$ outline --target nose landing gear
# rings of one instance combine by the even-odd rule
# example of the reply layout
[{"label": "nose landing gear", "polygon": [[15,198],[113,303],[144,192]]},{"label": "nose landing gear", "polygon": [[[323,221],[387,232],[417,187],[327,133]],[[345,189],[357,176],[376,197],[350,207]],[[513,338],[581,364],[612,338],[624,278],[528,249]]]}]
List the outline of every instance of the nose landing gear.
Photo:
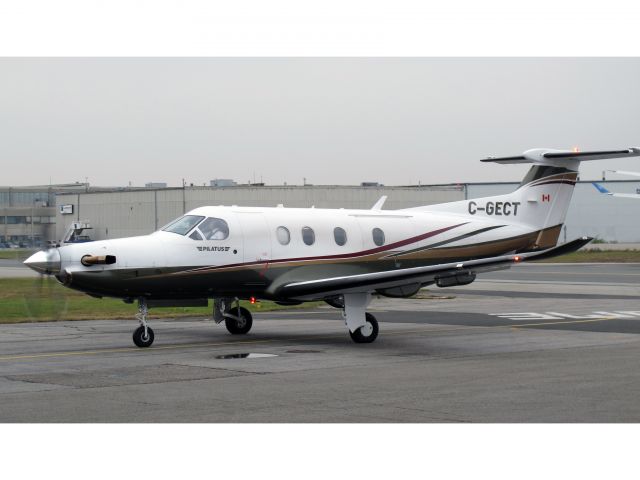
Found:
[{"label": "nose landing gear", "polygon": [[140,326],[133,332],[133,341],[136,346],[143,348],[151,346],[154,340],[154,333],[147,323],[148,309],[145,298],[140,298],[138,304],[138,312],[135,317],[140,321]]}]

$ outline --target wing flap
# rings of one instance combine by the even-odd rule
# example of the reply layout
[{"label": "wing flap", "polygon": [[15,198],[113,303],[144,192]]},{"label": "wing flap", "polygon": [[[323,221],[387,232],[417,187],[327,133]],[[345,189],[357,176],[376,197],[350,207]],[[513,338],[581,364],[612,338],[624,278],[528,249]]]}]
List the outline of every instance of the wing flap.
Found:
[{"label": "wing flap", "polygon": [[326,295],[371,291],[376,289],[391,288],[418,282],[423,283],[434,282],[437,277],[453,275],[466,272],[473,273],[485,272],[509,267],[518,262],[550,258],[577,250],[591,241],[590,237],[584,237],[552,248],[536,252],[530,252],[479,259],[460,262],[361,274],[334,277],[288,283],[279,287],[275,293],[278,297],[289,298],[308,298]]}]

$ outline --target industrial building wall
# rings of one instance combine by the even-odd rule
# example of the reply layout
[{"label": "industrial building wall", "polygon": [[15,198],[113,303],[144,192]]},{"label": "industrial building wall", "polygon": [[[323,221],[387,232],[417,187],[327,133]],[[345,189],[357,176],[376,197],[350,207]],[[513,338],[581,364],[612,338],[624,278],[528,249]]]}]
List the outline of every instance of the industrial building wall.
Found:
[{"label": "industrial building wall", "polygon": [[30,244],[32,240],[35,245],[44,244],[49,240],[53,240],[55,232],[55,207],[29,206],[16,206],[6,207],[0,206],[0,241],[15,243],[25,243]]},{"label": "industrial building wall", "polygon": [[[189,210],[206,205],[275,206],[282,203],[286,207],[353,208],[369,209],[383,194],[388,196],[384,209],[395,209],[453,201],[464,199],[464,186],[438,187],[363,187],[335,186],[277,187],[271,186],[251,187],[238,186],[217,188],[199,187],[176,189],[143,190],[62,194],[57,196],[56,239],[61,240],[72,221],[88,221],[94,229],[87,232],[94,240],[149,234]],[[73,214],[60,214],[60,205],[73,205]]]},{"label": "industrial building wall", "polygon": [[[632,199],[618,198],[600,194],[590,182],[579,182],[576,186],[565,224],[566,228],[561,235],[560,241],[564,240],[565,231],[568,240],[582,236],[592,236],[609,242],[630,243],[640,242],[640,224],[637,220],[640,213],[640,199]],[[519,183],[498,183],[494,184],[467,184],[467,199],[503,194],[511,192],[518,188]],[[640,181],[604,181],[599,183],[612,192],[625,193],[635,193],[640,192]]]}]

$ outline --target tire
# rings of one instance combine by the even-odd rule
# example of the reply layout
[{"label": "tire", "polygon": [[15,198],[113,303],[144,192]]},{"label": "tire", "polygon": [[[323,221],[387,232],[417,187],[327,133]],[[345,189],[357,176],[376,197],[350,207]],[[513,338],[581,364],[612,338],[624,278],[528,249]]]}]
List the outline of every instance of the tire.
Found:
[{"label": "tire", "polygon": [[245,308],[241,307],[239,308],[234,308],[229,311],[230,314],[240,317],[244,320],[239,322],[239,321],[233,318],[225,318],[225,324],[227,329],[230,333],[235,335],[240,334],[246,334],[251,330],[252,326],[252,317],[250,312]]},{"label": "tire", "polygon": [[144,331],[144,327],[140,326],[134,331],[133,336],[133,341],[135,345],[141,348],[145,348],[151,346],[154,340],[154,333],[151,328],[147,327],[147,336],[145,339]]},{"label": "tire", "polygon": [[355,331],[350,333],[351,339],[356,343],[371,343],[375,341],[378,335],[379,330],[378,323],[375,317],[371,313],[366,313],[366,325],[359,328]]}]

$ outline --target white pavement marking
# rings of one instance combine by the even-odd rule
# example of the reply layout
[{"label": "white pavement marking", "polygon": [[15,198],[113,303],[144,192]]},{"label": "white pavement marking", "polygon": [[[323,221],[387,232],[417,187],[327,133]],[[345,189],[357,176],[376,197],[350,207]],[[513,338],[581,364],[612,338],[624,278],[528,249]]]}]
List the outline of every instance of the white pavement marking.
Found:
[{"label": "white pavement marking", "polygon": [[616,311],[612,312],[602,311],[595,311],[590,314],[583,314],[579,315],[559,312],[524,312],[502,313],[490,313],[489,315],[516,321],[523,320],[560,320],[569,319],[576,320],[599,319],[603,318],[612,319],[640,319],[640,311]]},{"label": "white pavement marking", "polygon": [[[620,282],[616,283],[608,282],[584,282],[568,281],[546,280],[541,281],[531,280],[516,280],[494,279],[477,279],[474,283],[487,284],[491,283],[504,284],[517,284],[521,285],[526,284],[562,285],[576,285],[595,286],[599,285],[612,286],[638,286],[638,282]],[[640,274],[619,274],[622,275],[627,275],[640,276]]]}]

